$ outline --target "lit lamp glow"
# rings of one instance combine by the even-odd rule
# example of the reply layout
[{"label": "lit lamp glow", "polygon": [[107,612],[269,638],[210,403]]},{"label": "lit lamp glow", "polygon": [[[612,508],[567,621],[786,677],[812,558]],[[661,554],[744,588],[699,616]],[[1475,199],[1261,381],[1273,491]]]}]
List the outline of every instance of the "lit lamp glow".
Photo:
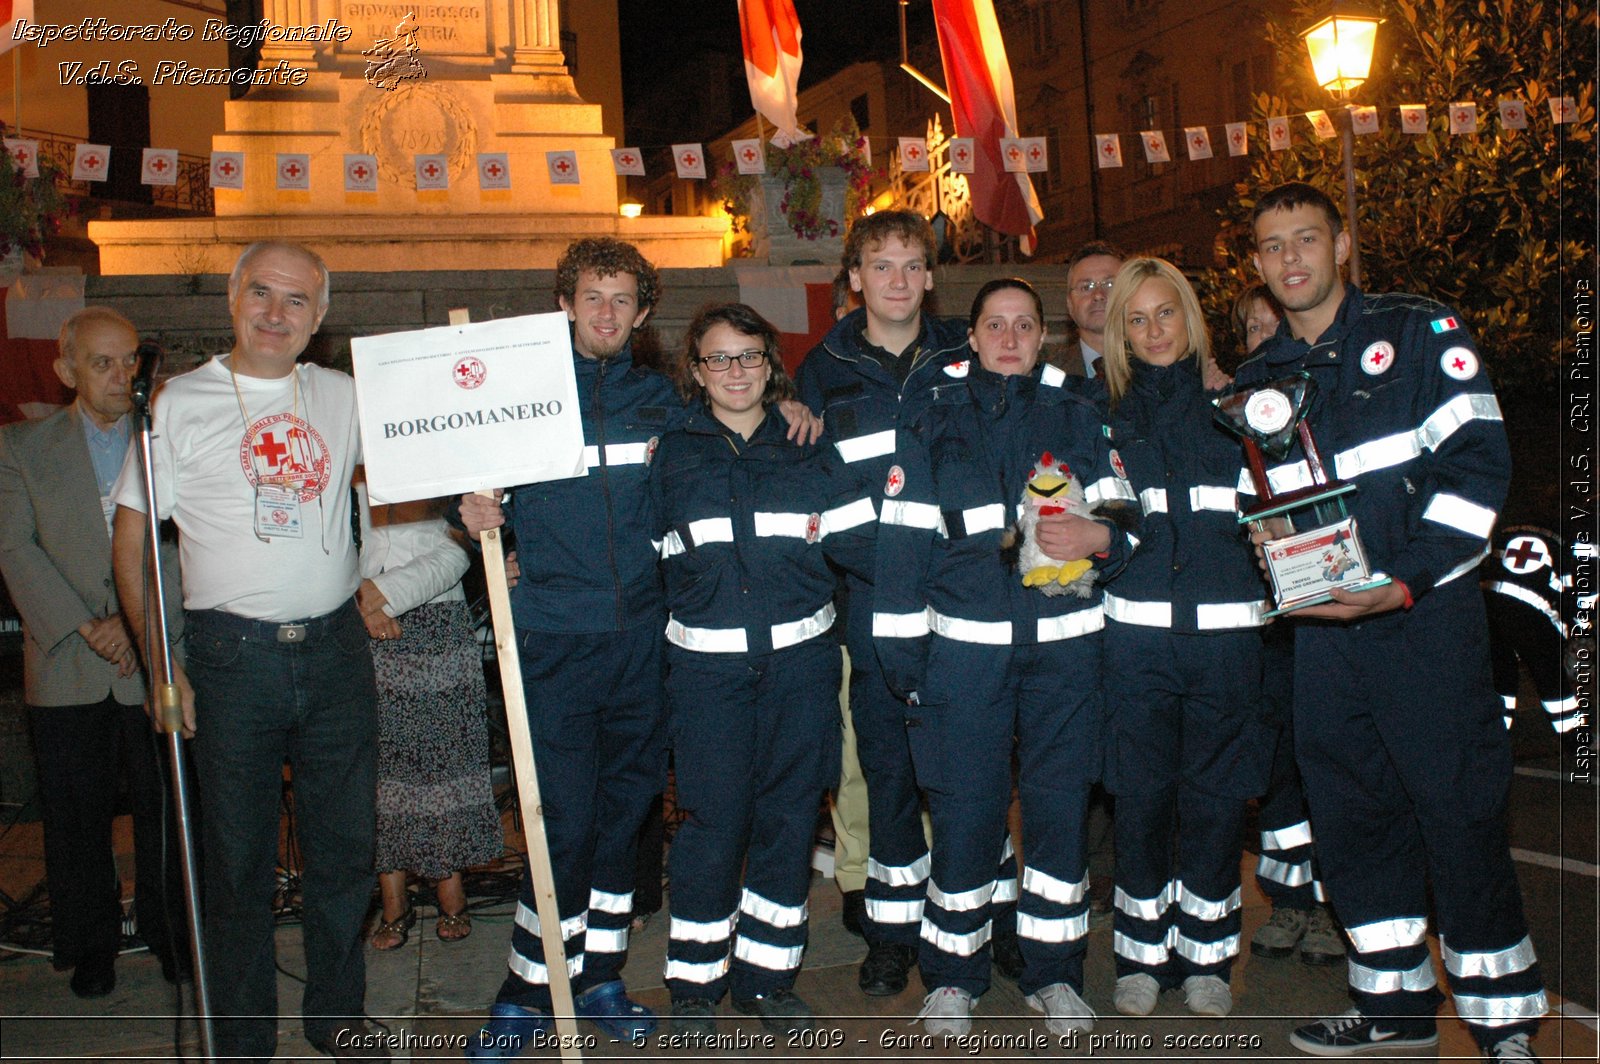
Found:
[{"label": "lit lamp glow", "polygon": [[642,203],[631,201],[625,201],[619,204],[619,212],[622,217],[629,218],[637,218],[642,215],[643,207]]},{"label": "lit lamp glow", "polygon": [[1343,96],[1362,84],[1369,76],[1378,27],[1383,20],[1373,17],[1334,13],[1302,33],[1312,60],[1315,79],[1327,91]]}]

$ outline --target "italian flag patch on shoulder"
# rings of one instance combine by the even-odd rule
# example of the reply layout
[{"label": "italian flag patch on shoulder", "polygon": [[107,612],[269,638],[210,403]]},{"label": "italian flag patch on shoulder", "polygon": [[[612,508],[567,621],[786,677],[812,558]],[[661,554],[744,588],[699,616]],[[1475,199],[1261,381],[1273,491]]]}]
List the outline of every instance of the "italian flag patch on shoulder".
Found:
[{"label": "italian flag patch on shoulder", "polygon": [[1446,316],[1432,321],[1431,324],[1432,331],[1436,334],[1459,329],[1460,325],[1458,319],[1452,316]]}]

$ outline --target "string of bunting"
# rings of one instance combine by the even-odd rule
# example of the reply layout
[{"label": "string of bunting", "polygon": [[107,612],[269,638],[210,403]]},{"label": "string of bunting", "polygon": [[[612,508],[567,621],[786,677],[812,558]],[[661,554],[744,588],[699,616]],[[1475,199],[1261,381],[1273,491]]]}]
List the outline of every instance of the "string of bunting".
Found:
[{"label": "string of bunting", "polygon": [[[1007,172],[1044,172],[1050,168],[1046,137],[1002,137],[1001,158]],[[1303,116],[1317,139],[1331,139],[1338,133],[1327,111],[1313,110],[1297,115],[1270,116],[1266,121],[1267,146],[1270,151],[1286,150],[1292,145],[1292,119]],[[108,179],[112,147],[104,144],[76,143],[70,180],[100,183]],[[313,159],[309,153],[276,153],[273,159],[275,187],[282,191],[309,190]],[[177,149],[142,148],[140,182],[151,186],[176,184],[180,170]],[[372,154],[344,154],[341,162],[346,193],[377,193],[379,160]],[[243,190],[247,152],[212,151],[208,176],[212,189]],[[481,152],[476,154],[476,174],[480,191],[502,191],[511,189],[511,156],[505,152]],[[412,158],[416,191],[448,191],[450,184],[448,155],[419,153]],[[705,180],[711,175],[702,143],[670,144],[675,174],[681,180]],[[568,149],[543,152],[548,182],[552,185],[580,184],[580,151]],[[757,138],[732,140],[733,163],[740,174],[766,173],[765,144]],[[894,146],[903,172],[927,172],[930,168],[928,145],[921,137],[897,137]],[[1450,103],[1446,110],[1450,135],[1474,135],[1480,132],[1479,108],[1474,101]],[[38,177],[38,140],[23,138],[4,138],[4,147],[24,177]],[[608,150],[614,175],[646,176],[645,151],[635,145]],[[1099,168],[1123,167],[1122,133],[1093,133],[1095,157]],[[948,158],[953,173],[973,173],[979,154],[972,138],[956,137],[948,140]],[[1190,162],[1214,157],[1209,126],[1183,127],[1181,139]],[[1522,100],[1502,97],[1496,104],[1502,130],[1526,130],[1529,124],[1528,108]],[[1430,120],[1426,104],[1403,104],[1398,107],[1399,127],[1403,134],[1426,134]],[[1148,163],[1173,161],[1164,130],[1148,130],[1136,134]],[[1249,154],[1251,122],[1225,123],[1223,142],[1229,157]],[[1366,135],[1380,132],[1379,109],[1373,105],[1350,108],[1353,134]],[[1564,95],[1547,100],[1552,124],[1559,125],[1577,120],[1576,98]],[[860,138],[870,164],[870,140]]]}]

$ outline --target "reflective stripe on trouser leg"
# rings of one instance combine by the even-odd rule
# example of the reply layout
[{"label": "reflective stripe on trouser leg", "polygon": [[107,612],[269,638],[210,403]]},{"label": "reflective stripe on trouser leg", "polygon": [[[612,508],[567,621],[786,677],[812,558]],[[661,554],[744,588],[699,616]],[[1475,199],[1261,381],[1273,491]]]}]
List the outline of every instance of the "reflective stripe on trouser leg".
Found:
[{"label": "reflective stripe on trouser leg", "polygon": [[[1259,858],[1255,871],[1258,886],[1276,908],[1308,909],[1323,897],[1314,862],[1314,843],[1299,774],[1294,759],[1292,724],[1285,722],[1277,741],[1268,789],[1258,802]],[[1269,654],[1265,668],[1273,668]]]},{"label": "reflective stripe on trouser leg", "polygon": [[1457,949],[1448,935],[1441,934],[1441,954],[1458,1014],[1469,1023],[1480,1045],[1488,1045],[1506,1036],[1506,1028],[1529,1024],[1549,1010],[1531,938],[1525,936],[1513,944],[1496,948]]},{"label": "reflective stripe on trouser leg", "polygon": [[1215,975],[1227,979],[1240,946],[1241,922],[1241,834],[1247,808],[1244,799],[1206,793],[1186,782],[1179,786],[1180,831],[1177,841],[1178,854],[1177,871],[1179,885],[1175,916],[1177,938],[1174,946],[1176,963],[1181,975]]},{"label": "reflective stripe on trouser leg", "polygon": [[1175,966],[1170,946],[1175,927],[1175,904],[1179,885],[1172,876],[1171,845],[1175,825],[1174,790],[1165,789],[1149,793],[1117,794],[1114,820],[1116,861],[1113,926],[1113,949],[1117,976],[1146,973],[1168,985]]}]

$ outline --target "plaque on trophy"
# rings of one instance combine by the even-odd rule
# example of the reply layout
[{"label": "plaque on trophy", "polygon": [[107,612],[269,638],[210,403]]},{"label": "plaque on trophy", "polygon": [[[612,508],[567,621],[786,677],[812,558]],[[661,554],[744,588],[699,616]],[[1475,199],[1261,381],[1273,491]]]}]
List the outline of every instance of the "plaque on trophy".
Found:
[{"label": "plaque on trophy", "polygon": [[[1390,576],[1372,570],[1358,532],[1356,519],[1347,512],[1346,499],[1357,486],[1334,478],[1324,461],[1307,417],[1316,384],[1305,371],[1215,400],[1217,422],[1241,438],[1257,501],[1242,510],[1240,521],[1273,534],[1261,547],[1277,607],[1265,615],[1269,617],[1333,600],[1333,590],[1360,591],[1390,583]],[[1283,462],[1297,440],[1303,453],[1306,475],[1275,487],[1267,468],[1267,460]]]}]

